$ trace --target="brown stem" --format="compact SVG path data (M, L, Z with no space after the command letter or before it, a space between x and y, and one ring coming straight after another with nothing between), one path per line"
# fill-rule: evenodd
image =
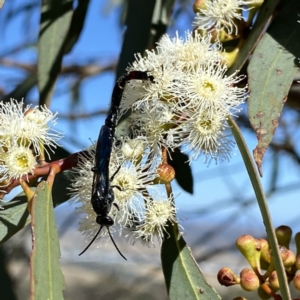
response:
M264 282L261 286L261 288L275 300L282 300L282 297L279 295L273 292L269 286L265 283Z
M168 164L168 152L166 147L162 147L162 164Z
M34 170L34 174L30 174L27 176L23 176L21 180L27 181L27 177L29 182L35 181L38 178L44 176L49 176L48 180L50 184L53 184L54 178L56 174L72 168L77 166L79 161L80 157L85 156L89 153L86 151L83 151L72 154L64 159L62 159L48 163L35 169ZM0 198L1 199L7 194L14 188L20 185L20 181L17 179L13 179L6 187L1 187Z
M53 165L51 168L47 178L47 182L49 183L50 188L52 188L56 174L58 174L60 172L60 168L56 165Z

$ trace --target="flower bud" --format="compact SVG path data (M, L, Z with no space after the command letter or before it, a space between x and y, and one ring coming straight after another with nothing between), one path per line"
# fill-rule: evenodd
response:
M171 182L175 177L175 171L173 167L171 165L167 164L162 164L158 166L157 171L158 176L154 181L154 183L158 183L163 184Z
M259 239L261 246L261 252L260 261L261 267L262 269L267 270L269 266L271 259L270 251L269 246L269 244L267 240L263 239Z
M283 266L287 269L294 265L294 264L296 260L295 253L294 255L293 251L287 249L287 257L283 264L285 265Z
M45 123L47 119L47 115L42 111L38 109L34 108L31 108L24 112L24 117L29 120L37 124L45 124L46 127L46 125Z
M284 246L288 249L289 249L289 246L292 235L292 230L289 226L281 225L275 229L276 236L278 241L278 244Z
M269 277L269 285L273 292L275 292L279 290L280 286L276 271L273 271Z
M259 286L260 284L259 279L253 270L249 268L245 268L241 271L240 276L240 284L243 289L247 291L251 291L256 290Z
M271 259L270 264L267 270L263 276L264 279L267 279L275 269L275 264L273 256L271 251L270 249ZM283 246L279 245L279 249L278 247L279 253L283 262L284 263L287 259L289 255L288 253L288 249Z
M236 242L236 246L243 255L247 260L252 268L254 270L259 273L260 271L260 252L261 248L260 241L256 239L249 235L243 235L238 238Z
M266 300L271 298L271 295L268 293L260 286L257 291L259 298L260 299Z
M219 270L217 277L218 280L221 285L227 286L231 286L237 284L239 284L240 280L240 278L234 274L232 270L230 268L224 267L223 268Z
M300 290L300 273L298 273L300 272L296 273L293 279L293 283L294 287L298 290Z
M206 3L205 5L206 0L195 0L194 4L193 5L193 9L195 13L198 13L201 9L205 9L206 7Z
M296 253L297 256L300 255L300 232L297 232L295 236L295 240L297 252Z
M124 156L129 159L132 160L136 160L141 159L142 156L144 151L144 142L138 139L133 139L127 141L123 144L121 149Z
M284 263L286 262L289 256L289 253L287 248L281 245L279 245L279 252L283 262Z
M300 256L299 254L296 258L295 263L296 268L299 270L300 268Z

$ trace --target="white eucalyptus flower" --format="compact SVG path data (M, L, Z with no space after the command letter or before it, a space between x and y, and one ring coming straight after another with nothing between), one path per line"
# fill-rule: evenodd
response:
M124 140L124 142L122 144L121 150L124 157L125 158L131 161L139 160L143 155L145 151L146 146L145 139L141 138L136 138L134 139L130 139Z
M56 148L57 142L63 135L49 127L56 124L56 114L53 113L45 107L38 107L38 106L31 108L29 105L24 108L23 101L18 102L12 98L10 102L0 102L0 117L1 123L0 134L2 141L2 143L9 147L16 146L32 146L36 155L40 154L42 149L46 146L50 148Z
M157 175L155 168L151 167L150 162L144 159L130 161L125 159L122 155L122 150L114 148L111 155L109 168L110 178L108 183L113 188L114 198L110 211L107 211L108 215L115 221L116 226L113 226L112 232L118 231L120 235L123 227L130 227L134 219L140 218L144 209L144 198L143 193L152 182ZM95 144L88 149L88 153L80 159L77 167L74 171L75 177L71 187L71 194L75 196L75 199L70 201L77 203L76 212L81 215L78 230L84 234L90 240L97 232L100 226L96 221L97 215L94 211L91 203L92 189L94 173L91 168L94 166ZM107 235L107 230L103 229L98 239Z
M187 70L185 78L183 78L178 86L180 90L177 94L182 94L180 102L181 106L177 106L178 110L187 106L193 106L198 108L202 111L205 110L216 109L224 111L228 114L231 114L240 110L240 109L236 107L243 103L247 95L247 87L237 87L236 84L240 82L246 76L236 76L236 72L228 76L225 74L227 70L226 66L222 65L221 63L207 62L207 64L199 64Z
M154 244L155 237L157 239L160 245L161 245L164 238L165 229L169 222L173 224L177 223L176 216L176 209L172 203L171 199L166 199L162 197L156 200L148 199L145 206L145 212L143 217L140 221L140 224L136 226L135 230L128 233L133 244L134 243L141 238L143 244L148 245L151 243Z
M228 135L225 130L226 128L226 116L222 110L205 110L194 108L196 109L186 109L185 112L186 117L178 122L178 126L173 129L175 135L179 137L183 148L182 152L189 152L190 156L190 161L197 159L199 155L203 155L205 162L212 160L210 159L218 160L222 160L225 158L230 158L230 154L234 143L227 137Z
M197 13L194 20L193 25L200 29L209 30L214 27L219 30L225 28L228 33L238 34L238 28L236 24L237 20L243 20L242 11L252 9L250 8L245 8L245 6L251 6L251 4L256 4L257 0L205 0L203 3L203 7Z
M153 153L160 155L161 149L163 147L172 149L177 146L174 144L172 139L168 139L168 133L169 129L173 127L175 115L172 110L172 106L165 104L157 104L154 109L150 108L146 108L139 110L134 121L138 128L141 128L135 133L139 136L143 136L145 137L150 148Z
M223 57L221 55L222 48L221 44L217 42L212 44L211 41L212 37L209 33L206 37L201 36L199 33L186 31L185 34L185 39L181 38L176 31L176 37L170 38L166 33L157 44L157 50L159 54L165 58L164 64L172 64L178 70L184 70L186 69L202 63L205 64L209 61L216 61L218 62L223 60Z
M158 59L161 63L156 65L155 64L150 67L151 63L149 61L149 68L147 71L148 75L153 77L153 80L142 81L138 80L132 80L129 84L130 90L129 88L125 89L125 93L122 99L121 106L121 110L130 107L134 109L140 108L146 106L148 110L154 108L156 104L172 102L176 101L177 97L176 93L177 91L176 86L179 79L180 81L180 71L175 67L174 62L167 64L167 59L165 56L164 60ZM140 61L148 62L148 57L139 57ZM154 52L151 52L152 56L156 55L160 59L160 54L154 54ZM138 67L136 70L140 70Z
M13 179L20 179L24 176L28 176L28 174L34 174L34 169L36 166L36 158L28 147L20 146L16 146L9 148L6 152L1 152L0 157L0 182L6 181L8 182Z
M78 227L78 231L82 233L86 238L88 242L96 235L99 229L100 225L96 221L97 215L93 208L91 202L93 181L94 173L92 170L95 164L94 160L95 158L96 143L95 143L87 149L85 154L80 157L78 161L77 167L72 169L74 176L70 189L70 193L74 198L69 201L72 203L76 203L77 205L75 211L79 215L80 219ZM107 228L103 228L96 240L97 243L102 237L108 236ZM110 229L112 233L116 229ZM113 212L110 212L110 215L113 216Z
M144 196L143 194L152 183L156 176L156 170L152 169L149 164L144 165L140 162L136 164L130 162L123 163L118 171L115 175L111 183L114 188L115 203L119 209L116 212L116 220L124 226L129 227L132 225L132 220L140 217L144 209Z
M85 236L87 242L89 242L94 238L98 231L100 227L100 226L96 221L97 215L93 209L93 208L90 201L88 202L82 202L80 206L76 207L75 211L79 216L80 220L79 221L78 228L77 230ZM108 241L109 237L106 227L102 228L102 229L95 242L97 242L105 236L105 240L104 244ZM111 226L109 229L111 233L113 233L117 231L115 226Z
M91 207L92 186L94 173L91 171L94 166L94 162L96 146L96 143L94 143L86 150L86 154L81 156L78 161L76 168L71 169L74 176L70 189L70 194L75 197L69 201L79 203L88 203Z

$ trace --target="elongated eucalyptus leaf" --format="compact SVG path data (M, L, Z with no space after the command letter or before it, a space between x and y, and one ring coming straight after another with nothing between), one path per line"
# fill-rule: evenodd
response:
M169 224L161 249L161 258L163 270L169 298L172 300L193 300L198 299L207 300L222 299L213 288L207 283L192 254L190 249L186 244L182 236L178 232L178 226Z
M32 74L27 74L29 75L13 89L9 94L5 95L2 99L3 102L10 102L10 100L11 98L18 99L26 98L27 95L34 86L36 85L37 81L37 75L34 73L30 73Z
M182 189L191 194L193 194L193 186L194 184L192 172L190 165L188 162L189 157L185 154L180 151L181 150L177 148L172 152L170 152L170 159L168 159L168 163L174 168L175 172L175 178L178 184Z
M38 86L40 94L40 105L45 104L49 106L56 80L61 68L62 57L63 57L65 50L65 42L70 26L73 13L73 0L60 0L62 1L54 0L43 0L42 3L39 40L38 43Z
M280 1L278 0L265 0L262 6L259 11L257 19L256 18L255 23L239 52L238 56L234 63L229 70L227 74L232 74L237 70L241 70L244 65L254 49L265 30L272 17L277 6Z
M154 9L155 5L155 0L144 1L142 2L138 0L127 1L126 16L125 24L126 26L126 30L124 35L124 39L117 70L117 79L124 73L127 66L134 61L134 54L138 52L142 54L147 47L150 35L151 23Z
M175 0L164 0L160 1L150 0L146 1L132 0L127 2L125 23L126 27L122 48L117 69L116 77L119 78L125 71L129 64L133 62L135 53L139 53L143 54L146 49L152 49L155 47L155 43L160 39L162 35L166 33L169 20L174 4Z
M27 199L23 192L9 202L2 204L2 208L0 211L0 245L6 241L30 222L30 218L29 213L27 207Z
M38 300L42 299L55 300L63 299L62 291L64 287L64 281L62 272L59 265L60 251L57 231L56 226L50 187L47 182L43 181L38 185L32 204L32 218L31 223L33 248L30 260L31 276L30 280L31 286L31 300Z
M258 144L254 151L254 157L260 174L262 177L262 163L264 155L275 133L282 110L284 104L289 90L297 70L295 66L295 61L300 55L300 25L296 22L299 18L297 11L299 4L299 0L292 0L287 2L257 46L254 52L248 68L249 83L250 95L248 103L248 111L250 122L257 135Z
M2 244L10 238L28 224L30 223L31 218L28 212L27 205L27 199L23 192L22 192L9 202L1 204L3 209L0 210L0 245ZM64 172L56 175L52 191L53 197L53 205L56 206L68 200L70 196L68 188L71 183L71 177L68 172ZM33 186L32 188L34 191L35 189Z
M89 6L90 2L85 0L78 0L77 6L73 14L72 20L70 25L70 29L65 41L64 52L66 54L70 52L75 44L78 40L83 29L86 18L87 11Z

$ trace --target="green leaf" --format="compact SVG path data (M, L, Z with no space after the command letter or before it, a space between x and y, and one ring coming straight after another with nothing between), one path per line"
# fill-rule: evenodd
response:
M7 203L2 202L2 210L0 210L0 245L2 244L10 238L28 224L30 223L31 217L28 212L27 205L27 199L23 192ZM56 208L56 206L65 202L70 198L70 191L68 188L71 183L71 176L70 172L64 172L56 175L52 191L53 199L53 204ZM30 189L35 190L35 188L33 187Z
M193 194L193 180L192 171L190 166L188 162L188 156L180 151L181 150L177 148L172 152L170 154L171 158L168 159L168 163L174 168L175 172L175 178L180 187L187 192L191 194Z
M136 53L144 53L145 49L152 49L155 47L155 43L160 39L162 35L166 33L167 27L174 5L175 0L166 0L160 1L150 0L146 1L134 0L127 1L125 26L126 26L126 30L124 34L124 39L117 69L117 78L119 78L125 71L129 63L131 63L135 60L134 55Z
M62 57L63 57L65 50L65 39L66 41L70 26L73 13L73 0L67 0L60 1L54 0L43 0L42 3L41 15L40 30L38 45L38 86L40 94L40 105L44 104L49 105L57 78L61 68Z
M18 99L26 98L26 97L31 89L36 85L37 81L37 77L36 73L29 73L27 77L23 79L23 81L16 86L13 91L3 97L2 101L5 102L10 102L11 100L11 98Z
M189 300L200 299L205 300L222 299L213 288L207 283L192 254L190 249L186 244L183 238L178 232L178 226L169 224L166 228L167 232L165 234L161 250L161 256L163 271L169 297L172 300Z
M265 153L275 133L279 120L287 95L296 73L295 61L300 55L300 27L297 23L298 16L297 11L299 4L299 0L293 0L287 2L283 9L278 15L265 34L254 51L253 56L248 67L249 87L251 92L248 102L248 111L250 122L257 135L258 144L254 151L254 157L260 174L262 177L262 161Z
M89 6L90 2L85 0L78 0L78 4L74 12L71 23L69 32L66 38L64 48L64 54L70 53L72 49L74 45L75 45L79 38L85 23L87 11Z
M51 192L48 182L43 181L38 185L32 204L32 219L31 223L32 233L33 248L30 261L31 265L31 279L31 300L38 300L42 299L53 300L58 300L63 299L62 291L64 288L64 282L63 275L58 262L60 257L60 251L57 231L56 228Z
M5 0L0 0L0 9L3 7Z
M53 203L54 207L55 207L65 202L71 198L70 190L69 188L72 182L72 179L73 175L71 171L65 171L65 172L57 174L55 177L54 184L52 190Z
M30 216L27 207L27 199L23 192L16 197L10 201L2 204L2 208L0 211L0 245L6 241L30 222Z
M278 0L265 0L262 6L259 11L258 16L255 22L253 27L250 32L243 45L239 52L238 56L233 64L228 71L228 75L233 73L237 70L241 70L244 65L247 61L254 48L258 42L265 30L265 28L269 22L272 15L277 6L280 1Z
M134 53L143 53L148 45L150 34L151 24L154 9L155 5L155 0L145 1L136 0L132 0L127 2L126 13L126 18L125 22L126 30L124 34L124 39L122 48L117 69L117 78L119 78L125 71L129 63L134 62Z

